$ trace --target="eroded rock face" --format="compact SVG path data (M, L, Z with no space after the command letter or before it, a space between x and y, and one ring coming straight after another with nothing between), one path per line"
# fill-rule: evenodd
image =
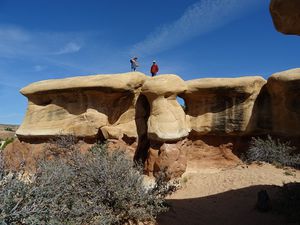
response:
M233 144L225 141L225 144L221 144L217 146L211 145L202 140L196 140L194 141L189 141L186 146L187 152L188 170L193 171L191 170L196 170L199 168L207 168L211 167L216 168L232 166L242 163L240 159L233 153Z
M186 138L186 139L179 141L175 143L166 143L152 142L148 152L148 156L145 165L145 170L149 176L154 175L162 170L166 169L166 171L169 175L169 177L178 177L182 175L186 170L192 171L201 168L222 168L237 165L243 162L233 153L233 144L225 140L224 143L217 146L214 146L201 140L191 140Z
M185 83L182 79L175 75L165 75L161 76L157 76L147 80L142 88L142 94L146 96L150 104L150 116L148 122L148 135L149 139L159 141L174 141L179 140L187 136L189 132L189 127L186 118L186 116L182 108L179 104L176 99L177 95L184 92L187 88Z
M184 140L173 143L152 142L148 151L148 155L145 164L145 169L146 173L150 176L154 175L159 172L165 170L169 175L169 177L178 177L182 175L185 171L187 166L187 145L188 141L186 139Z
M186 113L189 117L192 134L200 136L209 134L218 135L243 135L251 132L251 129L254 129L250 122L253 115L253 109L256 99L260 92L263 86L266 82L263 78L255 76L256 77L226 78L212 78L187 81L188 90L181 95L185 100L186 106Z
M4 149L3 154L5 161L5 166L10 169L16 171L21 170L19 169L25 168L29 171L35 171L36 167L36 162L39 160L47 158L47 154L43 144L31 144L22 142L18 140L16 140L12 143L11 143Z
M162 169L166 169L171 177L180 176L185 170L202 165L209 167L209 165L219 166L234 165L240 163L239 159L235 156L246 149L251 136L265 135L269 134L298 140L300 133L300 69L295 69L272 75L267 81L258 76L235 78L215 78L191 80L186 82L176 75L162 75L151 78L141 73L131 73L111 75L99 75L37 82L26 87L20 91L28 98L28 109L23 123L17 132L18 137L25 142L17 141L9 145L5 151L6 157L14 168L25 161L31 165L35 159L45 158L45 151L34 141L42 138L50 138L54 136L72 134L91 143L97 140L108 140L110 149L124 149L134 160L143 162L146 174L152 175ZM177 101L176 96L184 98L186 106L185 111Z
M295 34L300 35L300 1L298 0L271 0L270 5L270 10L273 20L275 26L278 31L283 33L286 34Z
M72 134L79 137L94 139L104 136L105 139L112 138L118 139L126 135L129 137L137 137L136 125L135 120L140 119L135 117L135 104L141 87L146 79L144 74L135 72L135 73L108 75L101 75L78 77L56 80L41 81L32 84L22 89L20 92L28 98L28 109L24 120L17 132L18 137L23 139Z
M270 116L272 119L272 127L271 133L278 135L291 136L300 136L300 73L300 69L293 69L285 71L276 73L269 77L267 85L267 88L271 98L271 110Z

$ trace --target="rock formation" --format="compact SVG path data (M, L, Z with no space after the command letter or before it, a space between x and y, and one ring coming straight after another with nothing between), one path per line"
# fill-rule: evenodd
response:
M28 98L28 108L24 121L16 133L21 141L7 147L5 154L16 164L15 159L23 158L18 161L30 161L31 155L37 158L36 154L42 155L39 144L54 136L71 134L76 136L87 143L93 143L99 140L108 140L111 149L121 148L126 150L135 160L144 162L145 172L150 175L162 169L166 169L171 176L179 176L189 167L210 162L216 165L230 165L238 163L239 159L233 153L238 154L244 151L245 147L252 136L265 135L269 134L298 140L300 135L300 69L294 69L272 75L267 81L258 76L234 78L215 78L191 80L186 82L176 75L162 75L151 78L137 72L123 74L87 76L37 82L22 89L21 93ZM176 101L177 95L185 100L185 109ZM17 150L23 145L25 150Z
M112 138L116 139L121 138L125 135L129 137L137 137L135 122L135 108L138 94L142 86L146 79L146 75L139 73L128 73L119 75L107 75L78 77L56 80L51 80L36 82L22 89L20 92L28 98L28 109L24 120L17 132L18 137L22 139L50 137L57 135L61 135L72 134L79 137L94 139L102 135L105 139Z
M282 136L300 136L300 69L293 69L287 71L276 73L269 77L267 85L268 92L272 101L270 105L271 109L270 115L272 123L271 133Z
M148 122L148 137L153 140L164 141L175 141L188 136L189 132L189 128L188 124L186 120L186 116L182 108L179 104L176 99L177 95L184 92L187 88L185 83L182 79L175 75L164 75L162 76L157 76L147 80L142 88L142 94L146 96L150 105L151 110L150 115Z
M186 107L186 113L189 117L192 131L193 134L198 136L210 134L227 135L244 135L250 133L253 126L250 122L255 101L263 86L266 82L262 77L242 77L240 78L210 78L187 81L187 91L181 96L185 99Z
M300 35L300 1L298 0L271 0L270 5L270 10L273 20L273 22L277 30L285 34L295 34Z

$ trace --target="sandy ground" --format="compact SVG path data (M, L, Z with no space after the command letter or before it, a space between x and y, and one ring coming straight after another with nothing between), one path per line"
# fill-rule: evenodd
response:
M158 218L158 225L254 225L282 225L287 224L284 218L272 211L265 213L258 212L255 208L257 197L257 192L262 189L266 189L272 201L278 193L279 187L287 183L300 182L300 171L289 169L280 169L268 164L260 165L241 165L230 168L214 168L210 169L200 168L195 169L189 168L182 178L183 184L183 188L179 190L168 199L172 209Z

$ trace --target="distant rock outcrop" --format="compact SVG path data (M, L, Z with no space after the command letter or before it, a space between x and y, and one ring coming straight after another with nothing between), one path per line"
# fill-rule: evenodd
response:
M24 121L17 132L20 141L7 147L5 154L9 156L15 166L17 158L24 158L18 161L28 161L31 155L37 158L37 152L42 152L39 144L54 136L73 134L87 143L94 143L98 140L107 140L112 149L123 148L136 160L144 162L145 172L150 175L162 169L166 169L171 176L179 176L189 167L208 162L218 165L229 165L240 163L236 155L243 152L252 136L257 136L270 134L293 140L298 140L300 136L300 69L294 69L272 75L267 81L258 76L234 78L215 78L191 80L186 82L176 75L160 75L152 78L137 72L123 74L87 76L37 82L22 89L21 93L28 98L28 108ZM185 107L181 107L177 101L177 95L185 100ZM26 150L15 150L21 146L26 146Z
M286 34L293 34L300 35L300 1L298 0L271 0L270 5L270 10L273 20L275 26L278 31L283 33Z
M15 133L18 128L18 126L16 125L0 124L0 141L2 141L13 138L15 137Z

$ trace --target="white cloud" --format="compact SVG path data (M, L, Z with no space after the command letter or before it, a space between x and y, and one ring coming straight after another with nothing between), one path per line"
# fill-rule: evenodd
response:
M30 34L21 29L17 27L9 26L2 26L0 30L0 38L3 42L4 40L8 41L23 42L25 42L31 39Z
M134 45L131 54L134 55L149 55L169 49L179 44L196 36L202 35L230 22L237 18L260 3L261 3L261 0L201 0L187 9L179 19L170 24L164 26L156 30L152 33L144 40Z
M40 56L58 55L77 52L83 47L79 44L84 40L84 34L80 33L62 32L45 32L31 31L14 26L4 26L0 24L0 57L7 58L42 57Z
M57 52L53 54L59 55L64 54L74 53L77 52L82 48L81 45L77 44L79 43L74 42L70 42L68 43L61 49Z
M46 67L41 65L35 65L34 67L34 71L37 72L43 71Z
M27 46L30 42L32 38L30 34L27 32L19 28L11 26L12 27L6 26L1 26L0 29L0 56L8 57L12 57L16 55L22 55Z

